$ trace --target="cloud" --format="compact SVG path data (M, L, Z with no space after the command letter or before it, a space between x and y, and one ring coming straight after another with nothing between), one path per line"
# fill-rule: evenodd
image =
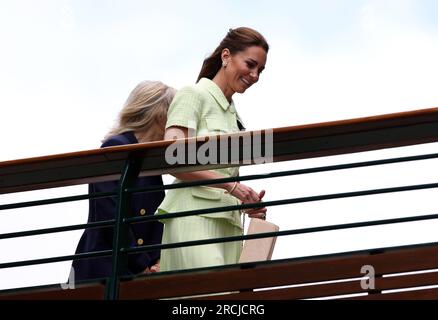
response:
M360 22L362 30L369 32L375 32L380 33L381 29L385 29L389 27L395 28L402 27L411 27L416 25L418 12L417 9L417 1L411 0L368 0L360 9Z
M358 13L357 29L353 24L350 30L345 30L336 35L337 41L330 45L325 45L318 51L314 51L295 37L277 38L268 57L267 67L259 84L239 99L241 110L248 125L253 124L254 128L264 128L266 124L283 126L373 115L438 106L436 91L438 84L437 72L438 36L419 24L413 1L397 1L368 1ZM264 113L264 118L258 117L254 110Z

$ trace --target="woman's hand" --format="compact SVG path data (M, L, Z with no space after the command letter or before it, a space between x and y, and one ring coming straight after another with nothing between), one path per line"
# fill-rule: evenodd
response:
M160 271L160 260L158 259L156 263L155 265L154 263L154 265L150 267L150 271L151 273L155 273Z
M234 186L235 183L229 183L226 189L230 194L239 199L243 202L248 203L255 203L260 202L260 198L258 194L251 188L250 187L240 183L238 183Z
M142 273L142 274L146 274L155 273L160 271L160 260L158 259L156 263L150 267L146 267Z
M260 208L258 208L248 209L243 212L247 214L251 218L257 218L265 220L266 218L267 207L262 207ZM261 202L265 194L265 190L262 190L259 195L260 202Z
M265 194L265 190L263 190L258 194L251 188L243 184L238 183L233 191L232 189L234 185L232 183L229 190L232 190L231 194L242 201L242 204L246 204L255 203L261 202ZM242 212L246 214L251 218L265 219L267 210L265 207L258 208L248 209Z

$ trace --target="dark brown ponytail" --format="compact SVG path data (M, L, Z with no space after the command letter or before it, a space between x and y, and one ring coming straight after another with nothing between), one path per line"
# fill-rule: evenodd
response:
M269 49L269 45L263 36L255 30L245 27L241 27L234 29L230 29L225 38L221 42L220 44L209 57L205 59L198 77L197 82L204 77L212 80L220 69L222 65L221 56L223 49L228 48L231 54L234 54L238 52L243 51L247 48L253 46L260 46L268 53Z

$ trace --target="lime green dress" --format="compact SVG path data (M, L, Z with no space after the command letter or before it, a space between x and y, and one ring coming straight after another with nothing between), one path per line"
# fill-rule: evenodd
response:
M220 88L211 80L202 78L197 84L185 87L178 91L169 108L166 128L177 126L187 128L197 136L204 136L231 133L239 131L237 123L239 118L233 102L229 103ZM240 211L231 211L161 220L164 224L163 244L231 236L243 234ZM237 263L240 256L242 245L241 241L230 242L161 250L161 271L166 271L213 266ZM160 206L156 214L169 213L240 204L240 200L218 188L203 186L196 186L187 188L169 190ZM230 167L212 170L224 177L238 176L238 167ZM175 183L181 182L175 179Z

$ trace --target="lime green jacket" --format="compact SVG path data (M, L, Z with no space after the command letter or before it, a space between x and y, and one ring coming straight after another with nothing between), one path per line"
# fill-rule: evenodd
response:
M197 84L185 87L178 91L169 108L166 128L174 126L189 128L189 136L204 136L239 132L237 120L240 119L238 115L233 102L229 103L220 88L212 81L206 78L202 78ZM158 209L158 214L163 213L173 213L177 212L241 204L240 200L218 188L203 186L195 186L186 188L169 190ZM221 212L210 214L199 214L202 216L213 218L221 218L226 219L235 226L241 227L240 211L236 211ZM230 167L212 170L218 173L224 177L238 176L238 167ZM175 180L174 184L181 181Z

